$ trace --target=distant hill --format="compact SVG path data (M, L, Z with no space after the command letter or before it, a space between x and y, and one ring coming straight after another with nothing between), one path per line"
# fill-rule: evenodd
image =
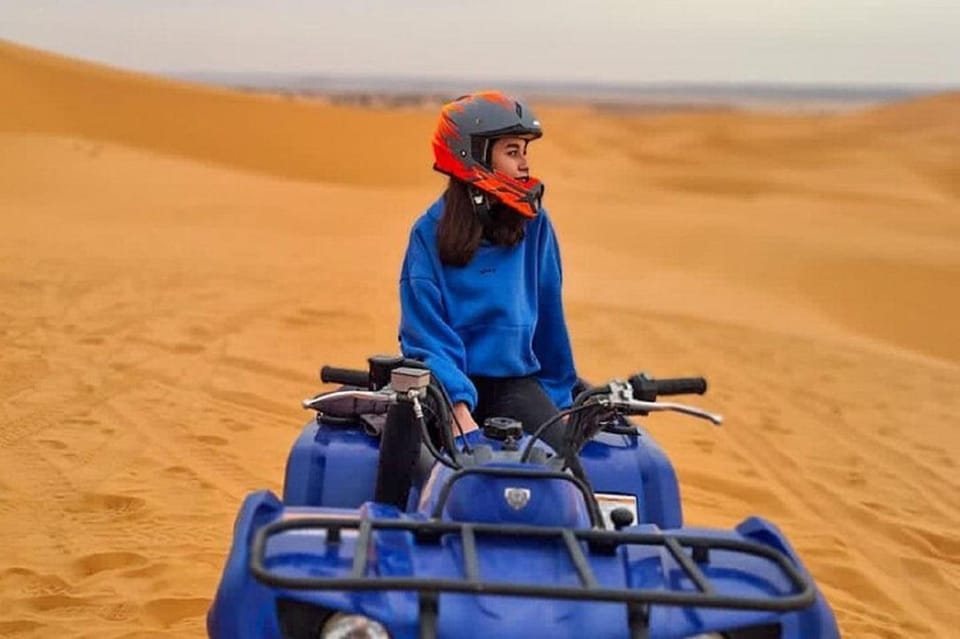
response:
M343 76L285 73L174 73L164 74L171 78L249 91L279 93L307 96L325 96L338 101L356 104L394 104L400 106L442 102L479 88L494 87L533 99L575 101L625 106L671 108L724 108L834 111L860 108L932 95L944 91L938 87L929 87L854 85L850 86L732 83L719 84L697 83L661 83L622 85L601 83L567 82L470 81L416 77Z

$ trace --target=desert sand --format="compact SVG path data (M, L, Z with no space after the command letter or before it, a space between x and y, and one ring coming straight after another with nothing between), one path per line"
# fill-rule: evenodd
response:
M322 389L315 371L323 364L359 367L371 353L396 352L397 276L409 227L444 183L429 167L433 109L358 109L188 85L75 61L0 42L0 548L0 637L200 637L228 547L234 515L246 492L281 488L287 450L308 418L298 401ZM712 390L694 403L726 415L724 427L659 414L644 422L677 463L687 523L731 527L752 513L770 518L787 533L833 605L845 638L956 637L960 617L960 95L948 95L852 113L804 116L729 112L643 115L550 104L539 109L547 135L530 149L534 172L547 183L547 204L562 244L568 317L581 375L599 381L643 370L662 376L704 374Z

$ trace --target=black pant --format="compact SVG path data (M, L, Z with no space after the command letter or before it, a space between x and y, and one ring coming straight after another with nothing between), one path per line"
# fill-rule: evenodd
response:
M471 377L478 393L478 402L473 412L474 420L482 427L485 419L491 417L505 417L515 419L521 422L525 432L532 434L546 421L560 412L534 376L501 378L495 377ZM542 436L543 440L557 451L562 441L563 425L559 421L547 429Z

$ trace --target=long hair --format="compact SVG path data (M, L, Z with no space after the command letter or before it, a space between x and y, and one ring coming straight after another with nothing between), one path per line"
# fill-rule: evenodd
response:
M489 223L484 224L474 210L466 184L451 177L444 195L444 208L438 227L437 245L441 262L446 265L461 267L466 266L472 259L483 240L495 245L504 246L514 246L524 238L526 218L509 208L498 203L492 204Z

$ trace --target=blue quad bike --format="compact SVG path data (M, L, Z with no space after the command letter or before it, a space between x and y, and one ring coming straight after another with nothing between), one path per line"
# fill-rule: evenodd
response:
M690 406L656 401L658 396L706 392L703 378L653 379L644 374L578 390L573 406L560 414L562 439L552 447L541 441L550 421L528 435L514 419L489 418L480 430L456 438L447 426L453 415L448 396L419 362L391 356L374 356L367 371L323 367L321 380L343 385L302 402L318 414L305 427L288 457L282 501L266 490L247 495L235 523L233 542L206 625L213 639L354 639L460 637L496 638L569 637L675 639L828 639L839 637L834 614L787 540L772 523L753 516L729 531L684 526L677 479L670 461L649 434L626 417L673 410L720 423L720 418Z

